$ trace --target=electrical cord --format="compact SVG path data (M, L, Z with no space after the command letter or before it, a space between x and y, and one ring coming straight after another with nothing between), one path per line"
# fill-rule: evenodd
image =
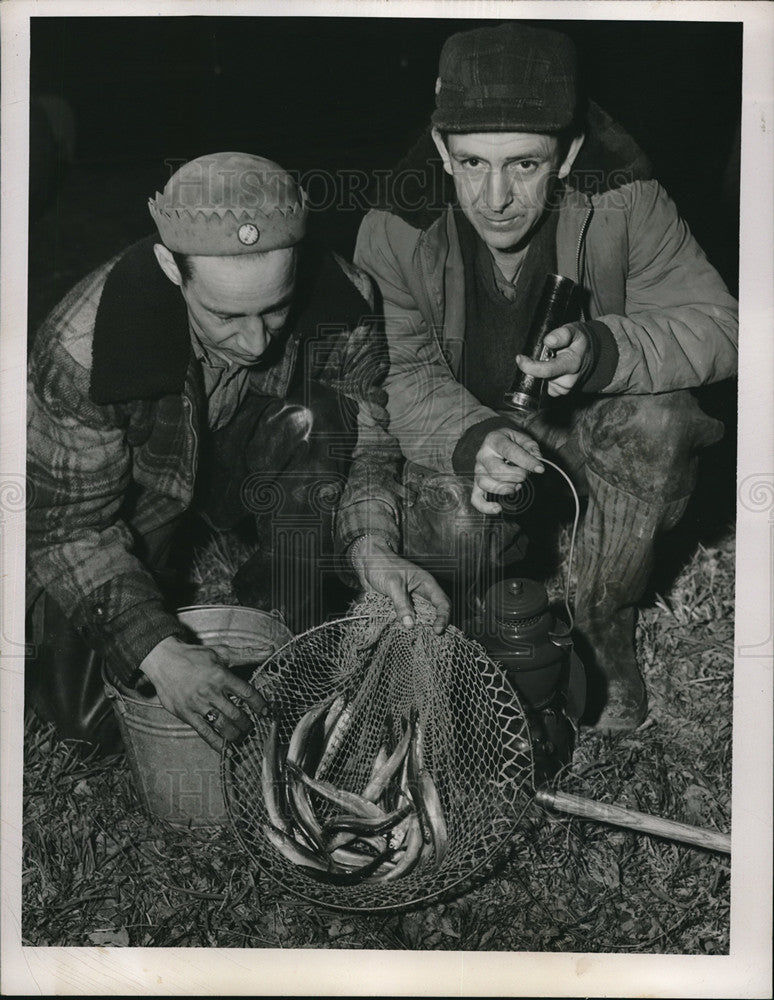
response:
M580 515L580 502L578 494L570 478L564 470L555 463L541 456L540 462L550 466L560 473L569 485L575 504L575 511L569 552L565 585L564 602L569 622L567 634L569 635L574 626L574 617L571 611L569 597L576 539Z
M569 624L566 635L570 634L574 626L574 617L571 610L569 601L572 571L577 533L580 515L580 502L578 494L572 481L565 471L557 464L540 455L540 462L553 468L565 479L571 491L575 504L575 513L573 523L564 592L564 603ZM480 578L483 555L483 544L479 549L477 561L476 579ZM500 502L503 498L498 494L486 494L487 498L495 502Z

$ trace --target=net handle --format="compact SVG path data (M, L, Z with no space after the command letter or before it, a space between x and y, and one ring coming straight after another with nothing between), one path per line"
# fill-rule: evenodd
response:
M640 812L636 810L587 798L569 793L541 788L536 790L535 800L543 807L581 818L623 827L719 852L731 854L731 836L720 832Z

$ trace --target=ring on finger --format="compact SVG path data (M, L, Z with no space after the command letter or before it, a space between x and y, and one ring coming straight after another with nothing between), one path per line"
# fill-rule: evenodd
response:
M205 719L211 727L214 727L220 717L220 713L213 709L209 709L204 715Z

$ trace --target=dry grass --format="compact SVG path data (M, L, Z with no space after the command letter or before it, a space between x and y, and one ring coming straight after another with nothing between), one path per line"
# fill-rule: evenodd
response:
M729 858L653 837L532 810L497 870L473 891L453 901L394 915L336 914L295 899L252 867L227 828L214 835L172 830L142 813L124 757L85 761L54 739L48 727L28 718L26 730L23 939L29 945L111 945L617 952L720 954L729 952ZM704 827L730 831L734 537L729 530L715 547L699 547L669 590L642 611L638 632L639 653L651 695L652 715L639 731L616 739L585 731L561 788ZM230 563L234 553L225 548L203 567ZM231 599L226 587L219 599Z

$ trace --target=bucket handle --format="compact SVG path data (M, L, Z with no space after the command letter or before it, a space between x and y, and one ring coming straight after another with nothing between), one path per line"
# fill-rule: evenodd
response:
M112 703L115 710L123 717L126 713L127 709L119 691L111 682L108 678L104 666L102 667L102 678L105 688L105 692L107 697Z

